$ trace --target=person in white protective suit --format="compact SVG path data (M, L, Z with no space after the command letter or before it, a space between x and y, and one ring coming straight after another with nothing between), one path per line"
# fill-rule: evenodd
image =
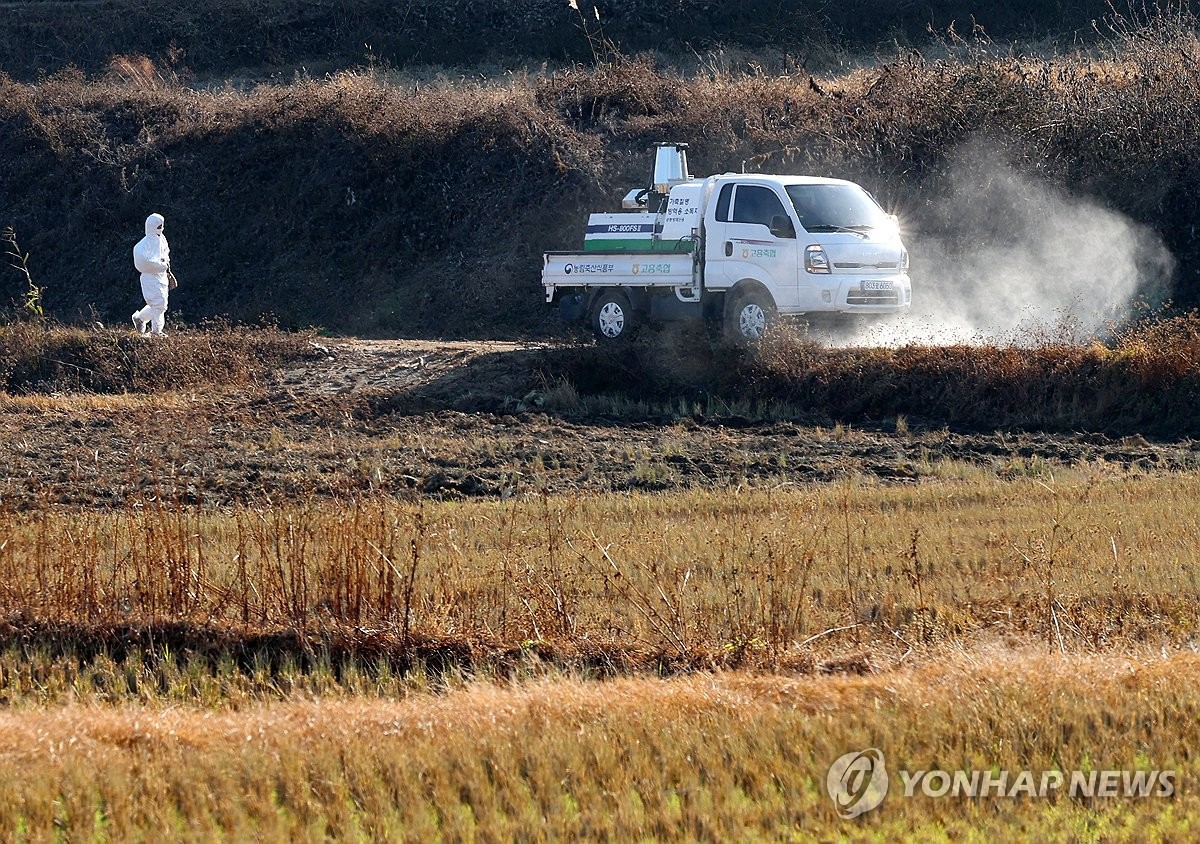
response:
M163 233L164 217L154 212L145 220L145 235L133 249L134 266L140 273L141 289L147 306L132 314L133 325L139 333L155 336L166 336L163 330L168 302L168 293L171 285L170 252L167 240Z

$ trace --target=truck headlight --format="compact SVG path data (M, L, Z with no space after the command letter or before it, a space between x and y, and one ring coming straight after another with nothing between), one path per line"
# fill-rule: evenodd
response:
M900 271L904 272L908 272L910 267L910 259L908 249L902 249L902 252L899 264Z
M814 244L807 247L805 254L805 268L807 272L815 274L829 274L831 271L828 258L822 247Z

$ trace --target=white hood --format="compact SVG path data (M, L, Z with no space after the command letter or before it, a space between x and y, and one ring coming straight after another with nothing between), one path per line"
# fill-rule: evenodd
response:
M896 272L901 262L904 249L902 242L897 238L880 241L864 240L858 236L845 234L821 234L816 239L824 249L835 271L872 271L876 270Z
M170 263L170 252L168 242L162 231L165 221L162 215L153 212L145 221L145 237L134 247L133 256L135 268L144 275L159 277L165 282Z

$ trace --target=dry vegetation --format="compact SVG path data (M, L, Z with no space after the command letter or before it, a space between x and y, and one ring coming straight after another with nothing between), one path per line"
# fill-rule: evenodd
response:
M707 419L784 419L876 425L902 417L919 427L952 426L959 430L1031 429L1045 431L1099 431L1117 435L1138 433L1173 438L1195 435L1200 407L1200 312L1161 316L1123 324L1104 338L1081 343L1053 338L940 346L914 343L888 347L831 348L786 326L758 348L748 351L727 348L698 332L681 336L668 330L648 333L623 349L573 348L543 355L537 362L547 408L567 415Z
M1084 430L1180 437L1196 435L1200 400L1200 312L1137 323L1120 328L1107 342L941 346L908 345L895 348L831 350L784 336L739 371L761 404L772 401L821 413L838 420L879 419L903 415L915 420L987 430L1014 426L1042 430Z
M567 0L507 0L502 4L465 0L412 0L401 6L379 0L353 0L339 4L312 2L299 9L281 0L256 0L248 4L203 0L180 7L147 7L133 0L120 0L80 15L72 0L8 3L4 28L0 32L0 70L25 80L72 65L92 71L104 69L117 54L119 71L146 78L192 74L221 79L250 70L304 67L320 69L367 63L406 66L474 67L486 62L507 65L603 58L613 50L629 54L645 50L687 55L716 48L754 51L751 60L761 63L772 58L823 63L844 56L846 51L869 52L879 44L926 40L929 27L941 31L956 24L965 33L976 22L1000 39L1026 38L1075 44L1095 38L1092 21L1113 11L1103 0L1018 0L985 8L960 0L929 0L919 5L876 0L837 4L800 0L782 6L770 0L752 0L735 4L712 0L579 0L573 9ZM158 62L168 71L144 74L138 56ZM1144 14L1141 4L1121 1L1118 8Z
M929 57L915 50L884 57L873 66L825 79L796 69L777 75L719 63L682 70L641 55L586 68L504 75L493 79L428 81L376 69L250 87L204 90L63 72L29 84L0 76L0 193L51 311L68 320L94 305L106 320L123 319L135 289L126 254L150 205L166 213L182 285L176 304L191 318L217 314L250 320L269 310L287 324L316 324L340 331L428 336L518 337L557 331L551 313L537 304L541 250L577 243L584 212L612 206L628 187L646 180L646 148L663 137L689 140L696 173L720 172L737 166L846 176L863 182L904 219L919 268L923 232L937 230L947 241L972 242L968 222L943 212L938 199L953 191L948 164L963 146L985 139L1015 170L1117 210L1161 232L1182 266L1174 298L1185 306L1197 302L1190 221L1195 218L1198 175L1193 143L1200 48L1186 16L1164 17L1139 25L1119 22L1093 52L1034 58L978 42L951 41Z
M1008 481L965 466L945 465L941 481L895 488L866 482L670 496L538 497L466 504L371 501L211 510L154 506L111 512L7 513L0 524L0 610L6 616L0 660L0 772L0 814L10 835L237 837L390 839L572 837L677 839L891 837L937 828L953 836L1013 835L1020 829L1090 841L1184 836L1192 812L1195 614L1197 603L1197 475L1126 476L1100 468ZM851 825L837 819L822 788L826 767L847 748L882 746L893 768L1174 769L1182 786L1174 800L903 800L898 784L884 808ZM643 674L688 674L659 681Z
M684 679L589 682L559 678L513 686L478 683L432 695L418 692L400 701L366 695L198 713L189 709L74 706L48 711L16 709L0 716L0 813L8 836L126 839L389 840L889 840L932 836L977 841L1026 837L1087 841L1188 840L1197 795L1185 785L1173 800L904 799L898 782L882 808L852 823L839 820L823 790L827 765L848 748L881 747L892 769L924 770L934 766L1018 770L1175 769L1184 784L1198 776L1194 755L1199 668L1195 655L1065 659L1040 653L1002 651L954 656L881 677L796 678L701 675Z
M0 498L9 509L26 512L49 507L213 506L387 495L448 500L644 491L680 492L841 480L855 474L899 483L944 477L947 465L993 477L1044 476L1075 465L1104 464L1119 472L1188 471L1198 466L1197 446L1188 439L1146 439L1138 430L1179 438L1194 429L1189 318L1127 332L1115 347L931 348L824 350L783 337L749 354L697 340L682 367L676 349L650 341L614 352L593 347L405 341L308 340L269 332L180 332L167 346L139 342L127 332L27 329L29 343L9 345L20 394L0 394L0 437L9 445L0 468ZM995 419L1027 430L996 428Z
M1186 839L1193 824L1200 490L1195 443L1200 317L1183 313L1119 327L1092 343L829 349L783 334L747 352L664 332L617 351L567 344L486 354L455 349L371 356L309 335L214 326L150 343L123 331L18 321L0 330L0 836L16 839L439 839L786 840L896 837ZM187 89L183 64L205 47L215 68L240 54L193 39L183 53L115 57L107 74L0 72L0 199L21 242L21 272L0 273L0 300L36 299L60 319L123 325L137 292L127 255L149 205L166 213L181 286L170 318L275 313L283 322L367 334L528 338L558 333L535 285L541 249L577 241L580 218L644 179L646 146L665 137L691 140L693 170L710 173L736 165L843 175L868 183L914 234L935 229L969 244L971 223L938 212L956 151L982 138L1017 170L1120 210L1161 231L1181 263L1176 299L1200 300L1194 275L1200 44L1187 13L1163 11L1133 23L1110 16L1088 51L1041 57L954 35L836 76L811 76L795 55L765 66L718 52L688 67L608 51L606 62L477 80L423 79L379 66L284 83ZM898 768L1176 769L1182 789L1167 800L901 800L851 824L837 819L822 782L834 757L878 745ZM302 56L326 9L271 13L274 57ZM476 5L412 3L424 37ZM488 6L495 32L519 30L535 3ZM38 30L53 4L27 3L0 41ZM608 33L636 32L649 7L634 2ZM363 39L349 11L328 37ZM188 10L166 10L161 19L186 35ZM724 4L731 27L760 7ZM743 43L779 45L760 27Z
M279 366L314 354L309 336L267 329L250 329L213 325L194 331L176 332L168 342L159 342L122 330L72 328L39 322L17 322L0 326L0 394L91 393L158 392L218 385L226 390L261 383L267 374Z
M384 500L344 504L268 505L217 512L152 504L109 512L6 514L0 533L0 614L9 620L2 637L10 646L40 647L68 658L46 702L112 683L85 665L108 648L144 650L157 641L190 668L212 671L236 654L231 670L253 665L286 675L307 666L361 660L370 671L386 664L399 674L421 660L433 670L516 670L526 659L579 666L601 674L723 666L870 670L889 665L910 651L1009 635L1042 639L1050 649L1072 652L1186 645L1193 638L1197 588L1195 474L1130 477L1101 467L1042 478L1005 480L969 467L942 465L944 480L907 488L861 483L666 497L539 497L467 504L400 503ZM14 699L35 695L44 682L15 671L5 675Z
M975 397L979 413L1065 388L1190 398L1196 318L1185 316L1123 330L1105 347L822 350L783 336L748 354L713 345L683 374L654 343L609 353L586 347L516 349L472 358L461 345L387 357L375 387L353 385L372 365L347 345L261 330L184 331L160 344L121 332L15 324L1 330L10 382L26 392L0 397L9 443L0 517L0 833L16 838L257 837L270 839L599 838L804 840L848 836L1039 834L1103 840L1180 836L1189 824L1194 660L1200 484L1190 442L914 431L898 416L885 431L796 425L796 401L837 411L838 380L907 372L918 400L940 389L949 408ZM909 800L899 796L854 825L838 820L823 789L823 773L835 757L858 746L883 746L894 768L1175 769L1182 789L1173 800ZM697 404L696 377L731 367L743 390ZM307 481L324 459L344 462L343 480ZM164 391L152 375L176 369L191 388ZM483 401L474 416L412 407ZM816 466L836 483L804 484Z

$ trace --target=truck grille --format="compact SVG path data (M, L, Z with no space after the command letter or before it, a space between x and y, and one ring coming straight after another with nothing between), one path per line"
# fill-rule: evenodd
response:
M852 305L895 305L899 303L897 290L885 291L864 291L853 287L847 294L847 304Z
M834 267L838 269L877 269L881 270L898 268L898 262L882 262L874 264L851 262L835 262Z

